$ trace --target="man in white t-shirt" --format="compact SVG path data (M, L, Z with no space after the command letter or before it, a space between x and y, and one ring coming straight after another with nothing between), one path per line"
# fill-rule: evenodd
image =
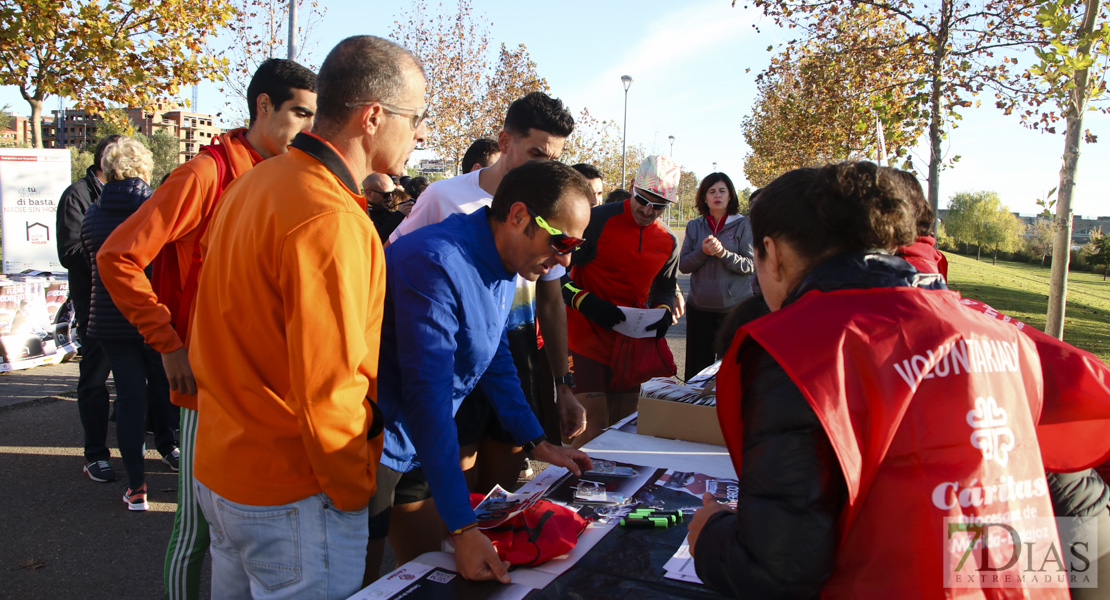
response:
M573 380L569 375L565 309L561 298L560 279L565 271L560 264L534 284L519 278L508 325L509 342L525 394L552 443L559 444L561 437L573 438L585 430L585 410L572 394ZM574 124L573 118L561 102L540 92L534 92L512 102L497 140L501 153L497 162L487 168L434 183L425 190L410 214L392 233L389 242L458 213L468 214L490 205L494 194L506 173L532 159L558 159ZM472 489L489 490L495 482L507 487L515 484L524 460L523 449L513 446L511 437L500 426L489 402L478 389L466 399L456 415L462 463ZM536 321L540 324L550 372L538 361ZM418 508L409 504L394 507L395 518ZM551 397L552 377L556 383L554 403Z

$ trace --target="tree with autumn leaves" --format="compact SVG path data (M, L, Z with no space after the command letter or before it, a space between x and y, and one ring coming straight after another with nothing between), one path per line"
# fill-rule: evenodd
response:
M1094 142L1094 136L1083 129L1084 114L1095 107L1094 101L1105 100L1106 75L1110 69L1110 10L1099 0L1038 0L1035 17L1046 40L1036 53L1038 60L1010 90L1014 92L1011 104L1027 106L1022 116L1023 122L1042 125L1051 132L1053 123L1062 116L1066 123L1063 158L1056 202L1055 234L1049 300L1045 332L1062 340L1063 335L1072 228L1071 201L1075 185L1082 139ZM1100 108L1104 113L1108 110L1104 103Z
M796 168L851 158L875 158L884 153L891 160L905 159L925 127L924 115L909 98L917 92L913 84L912 61L907 45L897 43L905 39L904 27L867 6L853 6L834 22L835 32L828 41L818 41L792 46L774 56L768 69L756 77L757 94L752 113L742 120L742 131L751 150L745 157L745 176L755 185L764 186L780 174ZM861 55L853 50L862 47L875 48L871 54Z
M902 116L925 122L929 139L928 197L934 209L939 208L939 174L944 162L942 143L947 128L958 126L960 109L970 107L975 96L1016 78L1013 61L1003 59L1004 55L1013 56L1044 41L1044 36L1032 16L1035 0L942 0L926 3L909 0L754 0L754 4L788 31L801 32L801 39L784 44L785 52L804 51L810 59L851 68L853 62L890 67L876 74L882 86L868 85L868 89L879 87L898 92L902 98L887 98L878 105L892 109L892 117ZM866 29L854 35L844 35L858 11L866 11L870 21L892 35L866 35ZM897 54L897 60L883 58Z
M941 146L945 129L957 126L962 108L970 107L973 99L984 91L994 92L996 106L1006 113L1019 115L1022 124L1054 134L1058 120L1066 120L1065 145L1059 185L1052 275L1046 332L1062 338L1071 229L1070 205L1082 139L1092 143L1096 137L1082 128L1083 116L1105 91L1105 75L1110 66L1110 12L1100 0L944 0L924 4L910 0L754 0L754 4L786 29L803 31L803 39L789 42L786 53L813 53L819 61L834 67L844 60L867 60L887 51L904 50L902 86L911 93L901 106L910 116L924 115L929 125L928 195L933 208L938 209L939 173L943 163ZM862 8L903 29L905 34L876 44L867 36L862 43L842 32L843 15ZM1038 60L1030 67L1020 66L1032 53Z
M454 12L433 12L425 0L416 0L396 21L390 36L414 53L423 63L427 82L428 136L425 148L458 166L465 151L474 140L483 137L495 137L502 127L504 116L511 102L533 91L551 92L546 79L541 77L524 44L501 44L494 62L488 60L490 45L488 25L474 13L470 0L458 0ZM597 119L584 107L575 112L575 131L566 141L561 160L568 164L583 162L591 163L602 172L608 190L620 186L621 136L615 122ZM628 149L628 164L636 166L646 153L642 147L632 144Z
M495 137L500 130L505 112L512 101L532 91L549 92L547 81L537 74L536 66L522 43L512 48L502 43L496 63L491 65L487 59L490 41L487 25L479 24L469 0L459 0L454 14L442 12L432 13L425 0L415 0L412 6L396 21L390 36L414 54L423 64L427 83L428 133L426 148L458 166L466 150L474 140L483 137Z
M42 147L41 125L43 100L50 95L73 99L78 107L98 112L112 105L149 108L178 96L180 87L223 76L227 60L205 51L205 42L231 18L232 10L226 0L195 2L188 0L125 0L105 3L88 0L7 0L0 7L0 85L14 85L31 107L34 147Z

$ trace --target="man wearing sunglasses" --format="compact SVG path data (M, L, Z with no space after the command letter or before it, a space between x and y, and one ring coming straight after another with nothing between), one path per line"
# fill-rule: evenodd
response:
M403 213L393 210L392 206L394 202L393 196L396 189L392 179L387 175L380 173L372 173L363 180L362 185L363 194L367 202L368 214L383 242L405 217Z
M520 277L508 325L508 339L525 395L552 440L575 437L585 429L585 411L571 392L566 337L566 314L560 291L560 279L564 273L562 264L558 264L534 283ZM468 214L489 205L505 174L531 160L559 158L574 125L574 119L562 102L541 92L533 92L514 101L507 110L502 130L496 138L501 154L491 167L433 183L422 195L411 213L391 235L392 241L458 213ZM481 389L476 389L456 415L462 449L462 460L473 489L487 491L496 483L508 488L516 482L525 459L523 451L512 443L512 435L502 427ZM403 511L399 510L396 519L405 519ZM542 329L542 341L538 339L537 329ZM546 357L539 352L541 344Z
M577 474L592 467L589 458L580 451L549 443L522 390L510 350L506 327L512 311L517 276L533 282L556 266L567 266L571 253L583 243L592 192L584 178L571 168L553 161L531 161L509 172L501 182L491 204L466 215L456 215L398 240L386 249L387 289L380 358L379 402L385 416L386 432L377 492L370 506L371 551L367 566L368 579L376 578L394 504L407 504L408 521L424 524L418 528L397 526L390 540L400 563L440 547L444 523L455 540L457 569L467 579L495 579L508 584L507 564L501 563L488 539L478 531L459 457L461 434L453 418L472 390L480 387L517 446L525 447L536 459L567 468Z
M670 156L648 156L639 167L632 186L632 197L620 203L604 204L593 209L586 233L586 243L574 256L569 276L564 278L563 297L567 304L568 337L577 397L587 412L587 430L574 443L579 446L598 436L604 428L636 410L639 391L610 389L612 355L618 334L611 329L626 318L618 307L667 308L662 319L646 328L663 338L672 323L679 249L675 236L657 220L677 198L680 169Z

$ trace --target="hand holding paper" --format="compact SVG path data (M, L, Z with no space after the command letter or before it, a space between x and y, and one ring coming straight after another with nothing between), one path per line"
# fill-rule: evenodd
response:
M640 309L621 306L617 307L625 316L625 320L613 327L614 331L632 338L638 338L659 337L655 328L647 329L658 324L660 320L666 318L668 325L671 319L668 310L663 308L653 309Z

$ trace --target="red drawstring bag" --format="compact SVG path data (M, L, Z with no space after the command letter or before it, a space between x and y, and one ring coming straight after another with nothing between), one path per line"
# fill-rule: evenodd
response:
M655 377L665 377L674 376L677 372L675 361L665 338L632 338L618 333L612 354L610 390L619 391L637 388L644 382Z
M565 554L575 547L578 537L589 523L567 507L544 500L539 501L507 521L492 528L480 530L489 538L501 559L515 566L533 567ZM472 507L476 507L485 498L482 494L470 494Z

